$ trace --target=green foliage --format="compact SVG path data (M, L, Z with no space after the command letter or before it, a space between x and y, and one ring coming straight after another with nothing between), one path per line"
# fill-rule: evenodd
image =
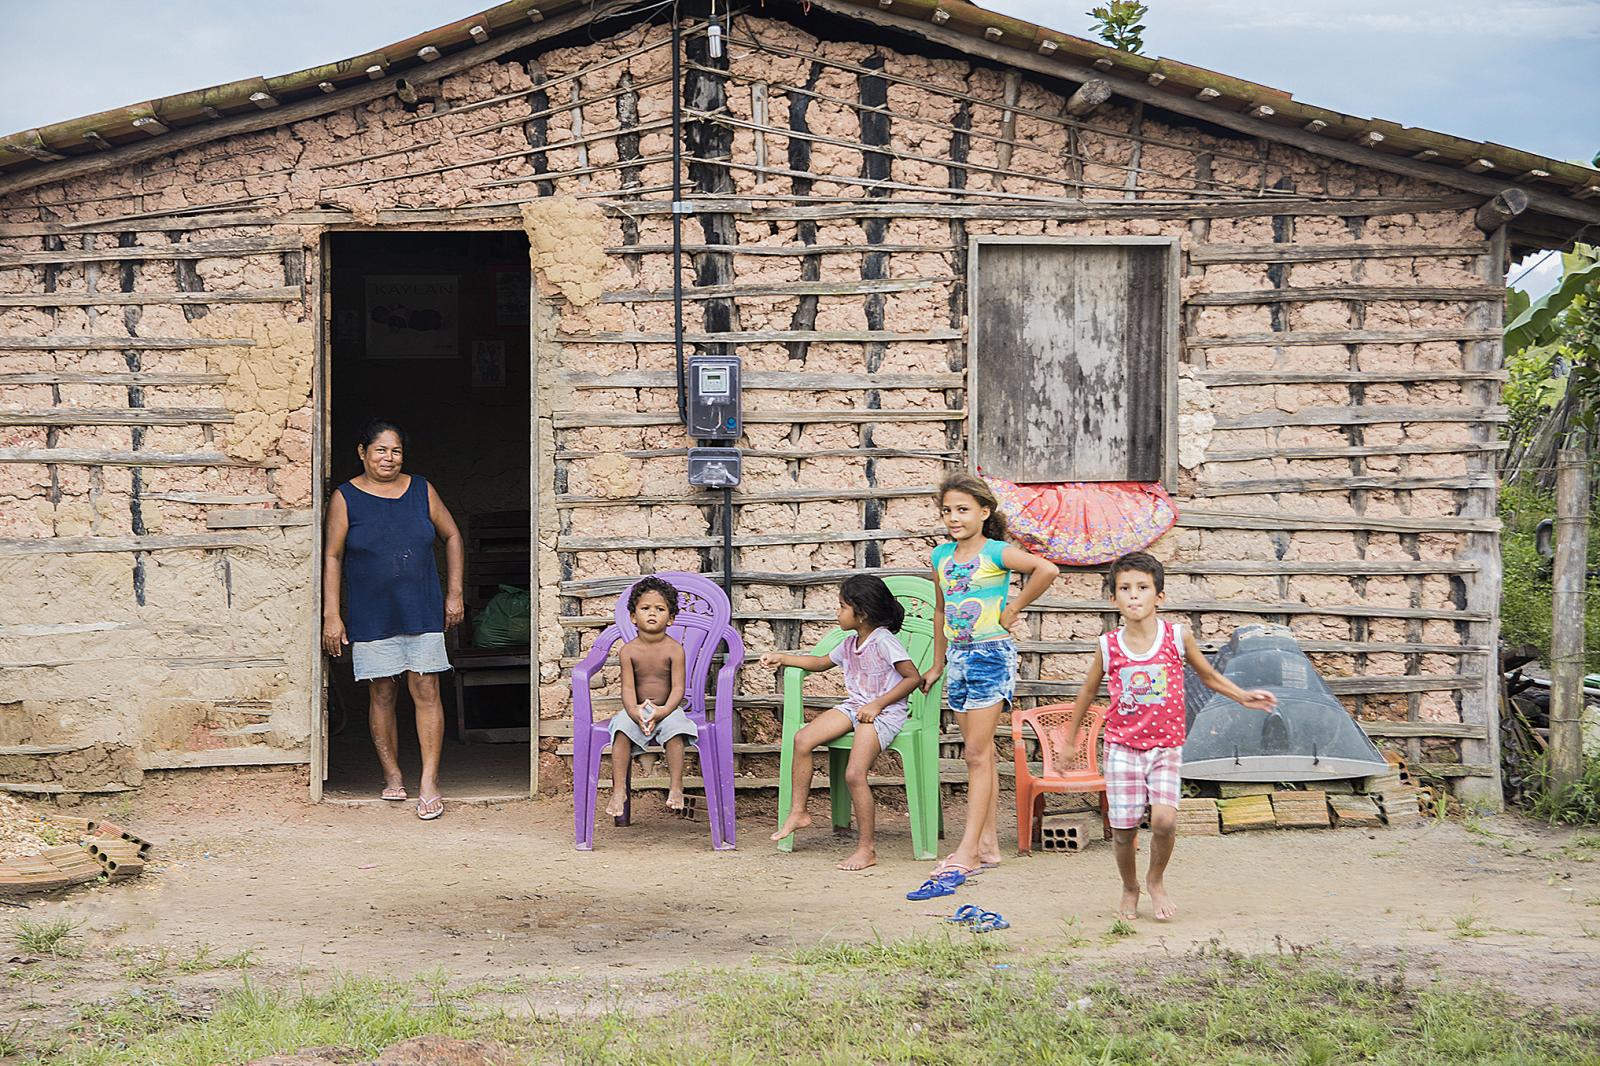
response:
M1110 2L1093 8L1087 13L1095 22L1094 28L1097 36L1116 49L1134 54L1140 54L1143 48L1142 33L1146 27L1141 21L1148 12L1148 5L1134 0L1110 0Z
M1528 769L1533 800L1530 809L1533 815L1552 824L1581 825L1600 825L1600 759L1586 760L1583 774L1571 785L1564 789L1552 789L1547 759L1542 756Z
M916 964L930 948L879 943L841 972L846 955L823 948L812 963L755 962L726 970L695 970L670 976L643 1010L623 994L586 1003L578 1020L529 994L528 1009L508 1010L474 999L468 990L392 980L342 979L327 991L275 991L247 983L200 1016L170 998L150 994L86 1004L70 1036L35 1059L53 1066L173 1066L236 1062L318 1046L339 1048L341 1060L371 1059L383 1046L424 1033L504 1041L519 1061L609 1064L926 1062L957 1066L1019 1062L1082 1066L1111 1063L1199 1066L1234 1064L1372 1063L1393 1066L1453 1064L1598 1064L1596 1018L1583 1012L1532 1007L1490 988L1377 979L1306 956L1175 957L1154 974L1122 967L1086 983L1080 967L1043 963L1028 952L1008 953L998 967L986 950L955 959L935 940L939 974Z
M47 920L19 919L13 930L13 942L18 949L27 954L42 956L69 957L76 955L76 950L67 944L68 938L75 933L79 923L64 917Z
M1600 409L1600 247L1579 243L1571 253L1563 253L1563 278L1555 289L1534 302L1518 290L1508 290L1507 314L1510 319L1503 336L1510 376L1505 396L1512 416L1506 432L1511 440L1531 438L1539 422L1569 396L1572 400L1572 424L1593 432Z
M1511 483L1503 487L1499 505L1504 526L1501 541L1503 584L1500 618L1502 639L1511 645L1531 644L1545 661L1550 660L1553 590L1550 562L1538 556L1535 531L1541 520L1555 517L1554 495L1524 484ZM1600 670L1600 578L1589 581L1585 605L1586 662L1588 670ZM1600 569L1600 499L1596 500L1590 511L1589 568Z

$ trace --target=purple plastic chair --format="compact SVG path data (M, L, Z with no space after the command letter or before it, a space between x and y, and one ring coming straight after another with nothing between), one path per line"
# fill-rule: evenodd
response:
M722 588L701 575L677 572L656 573L679 591L679 610L668 631L685 649L687 714L697 727L697 751L704 785L713 845L716 850L732 850L735 844L734 774L732 736L734 678L746 655L742 640L730 623L730 604ZM572 670L573 706L575 838L577 850L592 850L601 757L610 740L609 720L594 721L590 679L602 669L615 645L638 635L627 608L627 591L616 600L615 622L600 634L587 656ZM709 719L706 713L707 684L716 651L724 644L728 650L715 679L715 716ZM626 811L616 824L626 825L632 811Z

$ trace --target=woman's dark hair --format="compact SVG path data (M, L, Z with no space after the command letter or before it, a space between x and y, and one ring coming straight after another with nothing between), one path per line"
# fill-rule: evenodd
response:
M379 435L385 432L394 432L399 439L403 450L407 445L407 432L395 422L379 418L373 418L363 425L360 435L360 443L363 448L370 447Z
M981 506L989 509L991 513L984 521L982 531L985 537L992 540L1003 541L1007 535L1007 523L999 508L999 500L993 488L982 478L964 471L947 473L941 481L935 495L935 502L942 507L947 493L954 491L969 495Z
M664 579L654 576L646 576L633 585L629 594L627 604L630 615L634 611L641 598L650 591L660 595L666 603L670 618L675 618L679 608L678 590Z
M897 600L881 578L871 575L857 574L845 579L840 588L839 596L860 617L876 628L887 628L890 632L899 633L904 621L905 609Z

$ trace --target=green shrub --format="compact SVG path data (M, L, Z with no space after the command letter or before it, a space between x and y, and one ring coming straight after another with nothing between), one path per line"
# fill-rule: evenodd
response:
M1550 562L1537 555L1535 531L1541 520L1555 517L1554 495L1526 485L1508 484L1501 489L1500 512L1505 524L1502 535L1503 588L1501 610L1501 638L1509 644L1532 644L1547 664L1550 656L1553 593ZM1586 668L1591 671L1600 670L1600 580L1590 580L1585 604ZM1595 506L1590 513L1589 560L1591 571L1600 567L1600 505Z

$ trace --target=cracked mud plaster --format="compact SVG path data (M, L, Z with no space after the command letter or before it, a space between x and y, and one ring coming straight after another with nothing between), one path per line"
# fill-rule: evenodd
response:
M605 249L607 229L603 210L596 200L581 200L565 195L556 195L522 205L523 226L529 241L531 266L539 278L562 295L572 306L585 306L598 300L603 291L603 279L611 265Z
M227 376L222 396L235 421L225 429L225 450L230 456L247 461L259 461L277 450L290 416L310 402L314 364L314 336L311 322L286 317L276 311L249 305L219 307L195 325L209 336L221 338L253 338L254 346L205 349L209 369Z
M1213 404L1205 384L1196 378L1193 369L1186 364L1179 367L1178 394L1178 461L1181 469L1192 470L1200 466L1209 447L1216 420L1212 410Z

